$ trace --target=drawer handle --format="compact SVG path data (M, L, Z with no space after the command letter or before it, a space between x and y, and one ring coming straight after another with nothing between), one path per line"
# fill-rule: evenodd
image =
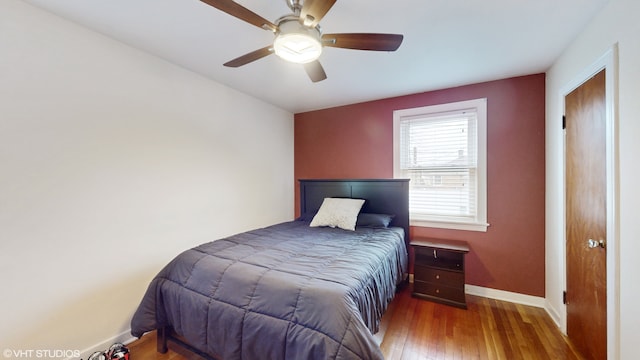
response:
M440 290L438 289L437 288L435 292L439 294Z
M438 275L435 276L436 279L440 279L440 276Z

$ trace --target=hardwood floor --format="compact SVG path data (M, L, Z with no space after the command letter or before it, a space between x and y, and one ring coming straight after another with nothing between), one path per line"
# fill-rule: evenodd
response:
M386 360L505 359L511 360L522 359L582 359L543 309L474 296L467 295L468 311L411 297L411 288L407 285L396 297L383 317L379 336L383 335L381 348ZM165 354L156 353L155 333L152 333L129 345L132 359L180 360L193 359L171 351Z

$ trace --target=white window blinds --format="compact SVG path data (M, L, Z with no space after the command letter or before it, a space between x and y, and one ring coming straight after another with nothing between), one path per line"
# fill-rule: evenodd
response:
M478 167L484 163L479 161L479 136L478 127L481 109L465 102L451 105L458 105L462 107L449 106L428 107L394 112L395 177L410 178L410 212L412 220L421 220L451 223L477 224L486 222L483 194L480 188L486 186L479 176L485 172Z

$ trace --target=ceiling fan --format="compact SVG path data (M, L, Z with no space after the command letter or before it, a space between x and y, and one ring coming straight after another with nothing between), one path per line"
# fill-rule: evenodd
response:
M360 50L387 51L396 51L403 41L403 35L393 34L365 33L351 33L323 34L319 23L337 0L285 0L292 13L281 17L273 23L267 20L232 0L201 0L201 1L226 13L265 30L271 31L276 35L273 44L243 55L224 64L228 67L238 67L260 59L273 53L285 60L303 65L305 70L312 81L316 82L326 79L326 74L318 59L324 46Z

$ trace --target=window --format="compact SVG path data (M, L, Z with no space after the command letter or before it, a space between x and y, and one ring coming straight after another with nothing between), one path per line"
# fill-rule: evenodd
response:
M486 98L467 101L394 111L394 177L399 178L410 178L410 216L412 225L466 230L485 231L488 225L486 214Z

